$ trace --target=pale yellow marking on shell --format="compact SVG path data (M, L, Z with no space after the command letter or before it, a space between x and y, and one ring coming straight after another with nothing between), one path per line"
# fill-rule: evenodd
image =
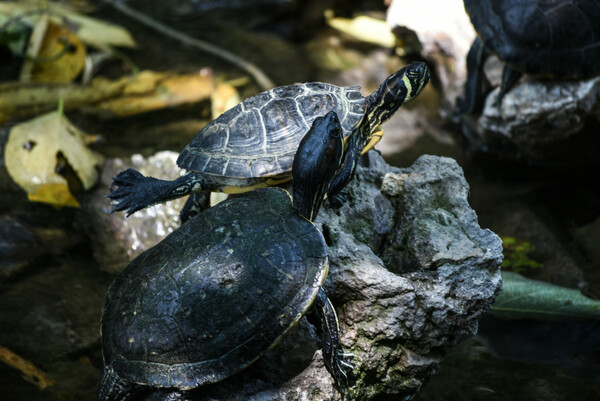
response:
M135 338L129 338L128 341L128 343L132 344L135 340L133 339Z
M255 189L263 188L277 185L291 181L291 176L286 177L277 179L273 178L266 178L265 180L250 186L239 187L237 186L226 186L221 188L220 191L229 194L236 194L248 192Z

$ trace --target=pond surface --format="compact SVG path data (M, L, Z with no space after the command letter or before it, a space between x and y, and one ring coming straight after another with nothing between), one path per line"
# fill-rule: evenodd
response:
M11 257L0 262L3 269L10 267L0 278L0 344L30 361L51 376L55 384L42 392L17 371L0 362L0 387L3 400L95 400L101 365L99 326L102 302L113 276L103 272L91 252L93 239L83 233L84 217L79 210L59 209L28 202L24 193L9 179L1 158L0 183L3 194L0 203L0 250ZM600 197L597 190L600 174L599 166L549 169L506 163L490 155L465 154L460 136L438 117L439 95L431 85L420 99L386 125L387 135L378 148L390 164L408 167L421 153L455 157L463 167L471 188L471 205L478 214L480 224L503 237L513 237L532 243L534 251L529 255L543 266L538 270L526 272L527 276L582 290L596 299L600 293L600 259L589 243L598 244ZM600 400L600 323L596 321L553 322L533 321L503 321L487 315L481 322L479 335L458 345L441 366L438 373L414 399L422 401L447 400ZM261 66L279 84L317 80L373 87L381 74L374 65L402 65L405 61L374 46L368 46L343 37L305 15L305 23L313 27L309 34L292 37L283 12L280 21L253 15L259 34L250 34L238 27L219 22L211 24L195 15L177 20L176 27L229 49ZM208 101L197 105L117 120L102 120L75 113L68 116L84 130L102 135L104 140L93 147L107 157L125 157L137 152L147 156L161 149L181 150L195 132L196 127L210 120ZM103 8L96 16L128 27L139 42L139 49L125 52L141 69L192 71L209 66L217 76L230 80L245 74L214 57L179 44L137 24L109 8ZM345 51L336 54L351 64L347 69L324 68L316 59L324 53L323 43ZM190 127L167 137L158 125L174 121L187 121ZM118 75L126 72L117 60L106 65L106 74ZM258 91L252 83L239 88L242 99ZM382 11L380 2L366 2L363 9ZM0 129L0 142L3 150L9 126ZM426 127L420 123L424 117L429 123Z

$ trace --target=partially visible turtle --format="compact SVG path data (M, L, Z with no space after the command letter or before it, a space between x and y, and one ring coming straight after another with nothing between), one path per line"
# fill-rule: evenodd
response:
M128 215L151 205L191 194L181 213L181 221L185 220L202 208L202 191L233 193L245 192L255 188L273 185L291 180L292 162L300 141L316 118L333 111L339 116L344 135L348 142L346 148L343 165L328 191L330 198L335 196L351 178L361 151L370 149L381 137L370 143L374 133L401 106L419 95L429 80L429 71L426 64L418 62L408 65L387 78L375 92L366 97L362 96L357 86L340 87L325 83L303 83L279 87L259 94L249 98L211 122L198 133L180 154L176 164L188 172L172 182L144 176L134 169L127 169L114 178L109 196L113 201L114 211L126 211Z
M523 73L552 78L586 78L600 74L600 1L596 0L464 0L465 8L478 35L467 56L468 73L464 98L458 103L458 113L462 115L473 114L481 110L485 94L483 65L487 57L492 53L498 56L505 64L500 91L495 104L500 103L505 93L516 83Z
M329 184L341 162L344 147L341 127L334 112L315 119L312 128L301 142L293 164L293 202L288 192L279 188L260 189L225 201L193 217L155 246L134 259L114 281L107 295L102 318L103 375L98 400L121 400L144 388L170 388L184 390L219 381L247 367L278 341L311 307L315 308L323 333L322 346L325 364L340 388L346 387L352 367L349 354L344 354L339 343L337 319L333 307L321 289L328 272L327 246L322 235L313 223Z

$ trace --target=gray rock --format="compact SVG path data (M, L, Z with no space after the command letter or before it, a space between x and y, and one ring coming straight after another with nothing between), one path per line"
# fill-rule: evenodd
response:
M599 143L598 128L600 121L600 77L576 81L554 81L528 80L516 86L505 95L499 107L494 105L499 89L497 88L487 96L484 109L476 124L475 129L485 143L503 142L512 144L522 157L533 163L543 165L596 163L598 154L597 147L593 145Z
M324 288L338 311L344 349L354 354L356 383L349 391L350 398L367 400L379 397L403 397L415 393L432 374L445 355L454 345L476 333L478 320L490 306L501 287L500 266L502 258L501 241L493 232L479 228L476 215L467 202L468 185L458 164L452 159L424 155L409 168L390 168L376 152L369 152L358 169L356 177L347 188L348 202L337 210L324 206L316 222L330 246L330 272ZM333 388L333 381L324 366L314 327L304 318L280 343L249 368L221 382L182 394L157 391L147 399L242 400L339 400L342 396Z
M167 202L147 208L136 213L127 218L121 213L110 214L112 208L107 197L112 179L120 172L128 168L134 168L143 174L162 179L172 180L178 177L179 169L176 164L178 154L174 152L162 151L146 159L139 155L132 156L130 160L110 159L105 162L99 185L87 195L82 205L83 211L82 223L90 237L94 239L91 243L95 257L104 271L114 274L118 273L136 256L157 243L165 236L179 226L179 212L188 197Z

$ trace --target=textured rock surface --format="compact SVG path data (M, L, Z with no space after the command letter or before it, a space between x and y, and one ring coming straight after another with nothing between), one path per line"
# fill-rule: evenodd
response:
M390 167L375 152L369 152L352 183L347 188L348 202L339 209L323 208L316 222L330 245L330 272L325 288L338 312L344 348L355 355L356 383L349 393L354 399L401 398L417 391L433 372L450 348L476 332L478 320L491 304L500 289L501 240L494 234L479 227L475 213L468 204L468 185L458 164L451 159L423 155L411 168L401 169ZM148 399L335 400L342 399L324 366L318 346L318 338L308 316L275 347L249 368L222 382L183 394L158 391L148 395ZM121 214L115 214L127 225ZM124 231L111 226L118 233Z
M496 89L489 94L482 114L477 123L477 130L484 142L503 141L514 144L517 150L527 159L540 164L580 163L594 161L598 157L597 145L600 141L598 134L600 123L600 76L592 79L577 81L546 81L530 80L516 86L505 95L499 107L493 105L499 89Z
M177 153L168 151L162 151L146 159L139 155L132 156L131 160L111 159L105 162L99 185L90 193L86 197L83 207L84 211L82 223L86 228L91 238L96 238L92 245L94 249L94 256L104 271L114 274L120 272L130 260L158 242L165 236L179 226L179 212L188 197L182 198L147 208L132 215L125 220L124 215L120 213L110 214L111 209L110 199L106 198L112 180L119 172L131 167L136 169L143 174L170 180L177 178L180 170L176 165Z

